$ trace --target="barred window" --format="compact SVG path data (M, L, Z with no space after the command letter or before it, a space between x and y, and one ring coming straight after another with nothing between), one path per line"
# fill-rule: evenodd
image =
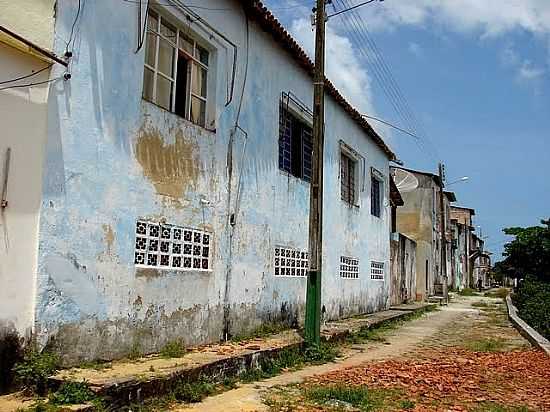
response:
M382 203L381 205L382 199L382 183L380 179L373 175L371 177L371 214L377 217L381 217Z
M135 257L134 264L138 267L179 270L207 271L211 270L211 233L195 229L186 228L174 225L138 220L136 224L135 245Z
M209 52L195 41L192 37L173 26L162 16L150 10L147 17L147 29L145 49L145 63L143 85L143 98L165 109L175 113L199 125L204 127L206 122L207 83L209 59Z
M375 261L371 261L371 279L374 280L384 281L384 262Z
M305 122L291 112L285 103L281 100L280 104L279 125L279 168L284 171L294 176L302 179L308 182L311 180L312 166L312 154L313 150L312 141L312 128Z
M341 198L347 203L351 205L356 205L356 184L355 180L356 172L356 168L357 162L349 156L343 152L341 152L341 160L340 164L341 168Z
M359 279L359 260L353 257L341 256L340 259L340 275L342 278L355 279Z
M308 270L308 254L306 251L283 247L276 247L274 250L274 260L275 276L306 277Z

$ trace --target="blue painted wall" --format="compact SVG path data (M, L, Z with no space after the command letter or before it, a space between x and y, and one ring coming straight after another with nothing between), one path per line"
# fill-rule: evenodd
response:
M209 107L209 119L215 121L215 131L208 131L141 99L144 51L136 52L138 24L137 4L108 0L86 1L77 25L71 68L72 79L53 85L49 102L49 125L39 242L36 331L40 343L63 353L68 364L83 359L121 357L133 348L150 353L178 336L191 345L223 339L224 302L228 302L231 335L252 328L265 321L303 322L306 278L274 277L273 252L275 245L307 249L309 184L278 169L279 100L282 92L291 91L304 102L312 102L311 78L267 34L250 22L247 84L243 84L247 53L245 15L236 2L222 2L233 11L202 13L203 18L238 46L237 72L233 102L225 107L232 63L229 46L195 21L188 28L211 42L213 62L209 77L209 94L215 97ZM331 97L326 104L325 196L323 301L328 319L385 308L389 303L389 247L390 215L388 195L388 158ZM135 221L141 217L211 231L214 239L213 271L205 272L138 270L133 266ZM341 140L365 158L365 180L361 181L360 207L348 207L340 198L339 164ZM63 53L76 12L76 1L58 0L55 51ZM382 218L370 215L370 171L373 166L386 177ZM360 261L360 279L352 280L339 277L340 255L357 257ZM383 261L387 266L385 282L370 279L370 260ZM239 131L230 139L243 86L243 101L239 124L246 134ZM176 7L168 7L161 12L181 21L183 28L190 24ZM229 224L229 215L235 214L235 226ZM219 7L220 1L203 2ZM230 180L227 164L233 167Z

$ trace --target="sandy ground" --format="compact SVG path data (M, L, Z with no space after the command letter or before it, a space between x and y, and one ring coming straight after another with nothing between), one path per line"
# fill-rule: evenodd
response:
M421 318L409 322L388 334L384 343L355 344L345 349L342 358L333 363L316 366L312 366L296 371L285 373L270 379L255 383L243 385L236 389L208 398L201 403L189 406L174 407L173 411L210 411L215 412L222 411L226 412L235 411L269 411L268 407L262 401L271 389L287 384L301 383L315 376L345 369L370 362L407 356L412 356L442 345L448 345L455 335L449 332L457 322L473 325L480 322L480 310L470 305L475 299L459 299L448 306L442 306L440 310L426 314ZM507 325L507 333L515 346L523 346L527 345L523 338Z

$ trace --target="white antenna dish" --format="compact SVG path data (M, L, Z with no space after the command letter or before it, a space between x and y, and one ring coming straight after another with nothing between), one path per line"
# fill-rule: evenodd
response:
M410 192L418 188L419 182L415 175L408 171L401 169L395 169L394 181L399 191L403 193Z

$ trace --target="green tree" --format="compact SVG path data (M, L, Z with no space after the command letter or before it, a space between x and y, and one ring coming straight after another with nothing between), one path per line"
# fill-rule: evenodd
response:
M505 259L499 263L498 269L505 272L508 276L515 277L519 276L523 277L530 274L545 282L550 282L550 219L546 220L541 220L541 226L536 226L524 228L518 227L505 228L503 232L516 238L504 246L504 253Z

